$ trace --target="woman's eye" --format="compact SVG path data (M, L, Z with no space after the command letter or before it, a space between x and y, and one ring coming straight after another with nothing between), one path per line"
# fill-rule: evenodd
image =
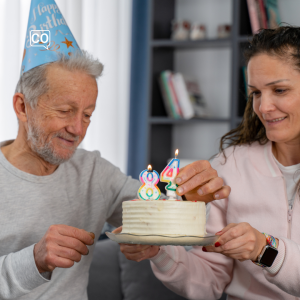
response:
M287 90L283 89L277 89L275 90L277 94L281 94L285 92Z
M259 96L260 92L258 91L254 91L251 93L253 97Z

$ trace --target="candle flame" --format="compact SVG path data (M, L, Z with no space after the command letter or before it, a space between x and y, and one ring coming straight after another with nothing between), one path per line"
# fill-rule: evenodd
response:
M148 172L151 172L152 171L152 167L149 163L148 168Z
M179 150L177 149L176 148L175 155L175 157L176 159L179 153Z

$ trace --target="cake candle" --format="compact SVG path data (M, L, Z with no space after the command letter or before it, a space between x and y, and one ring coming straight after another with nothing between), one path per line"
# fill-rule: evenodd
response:
M160 197L161 193L158 187L157 188L157 184L159 181L159 174L154 169L152 172L152 166L148 164L148 168L147 170L143 170L140 174L139 179L141 181L142 185L139 189L137 194L139 199L142 200L158 200Z
M178 148L175 152L175 158L171 160L167 166L164 169L160 175L160 181L165 182L169 183L168 184L165 188L167 192L166 191L166 195L170 198L167 200L177 200L176 190L178 185L175 183L175 179L179 172L180 159L177 159L179 152Z

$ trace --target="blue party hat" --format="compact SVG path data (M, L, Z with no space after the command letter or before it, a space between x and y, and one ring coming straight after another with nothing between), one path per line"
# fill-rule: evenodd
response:
M40 65L56 61L59 58L57 54L62 53L66 55L67 57L73 55L71 54L77 51L81 51L63 16L54 0L32 0L30 10L23 57L21 71L21 75L25 72Z

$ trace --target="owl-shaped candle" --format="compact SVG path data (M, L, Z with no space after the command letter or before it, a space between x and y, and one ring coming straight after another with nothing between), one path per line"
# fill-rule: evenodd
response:
M137 194L139 199L144 200L157 200L159 199L161 194L160 189L156 186L159 181L159 175L154 169L152 172L152 167L153 166L149 165L147 170L145 170L140 173L139 180L141 181L142 185L139 189Z
M168 184L165 188L166 188L166 193L169 198L169 200L172 200L177 199L176 190L178 185L175 183L175 179L179 171L180 160L178 159L177 158L179 152L178 148L175 152L175 158L170 161L169 163L164 169L160 175L160 181L169 183Z

